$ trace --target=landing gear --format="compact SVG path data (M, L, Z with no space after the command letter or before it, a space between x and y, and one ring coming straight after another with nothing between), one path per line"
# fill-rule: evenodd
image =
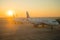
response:
M34 24L34 27L38 27L38 25L36 24Z
M44 29L45 25L43 22L41 25L40 23L41 27L43 27ZM38 27L40 25L38 24L34 24L34 27Z
M45 26L43 23L42 25L43 29Z
M53 31L53 26L51 26L51 31Z

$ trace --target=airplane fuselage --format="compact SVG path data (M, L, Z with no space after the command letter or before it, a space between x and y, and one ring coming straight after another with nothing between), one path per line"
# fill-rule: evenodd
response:
M59 24L55 19L43 18L28 18L28 21L33 24L38 24L38 25L42 23L49 25L59 25Z

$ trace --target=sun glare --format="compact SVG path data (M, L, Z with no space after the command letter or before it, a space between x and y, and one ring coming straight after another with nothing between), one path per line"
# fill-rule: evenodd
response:
M13 16L14 12L12 10L8 10L7 13L8 16Z

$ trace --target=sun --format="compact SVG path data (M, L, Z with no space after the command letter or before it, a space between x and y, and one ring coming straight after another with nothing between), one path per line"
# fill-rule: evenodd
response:
M7 13L8 16L13 16L14 15L14 11L12 10L8 10Z

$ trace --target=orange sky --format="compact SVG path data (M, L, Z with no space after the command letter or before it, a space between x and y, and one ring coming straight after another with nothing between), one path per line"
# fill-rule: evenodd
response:
M59 3L60 4L59 0L0 0L0 17L9 17L6 15L6 11L10 10L14 10L17 17L26 17L26 13L25 15L26 11L28 11L31 17L60 17L60 10L59 12L60 8L60 7Z

